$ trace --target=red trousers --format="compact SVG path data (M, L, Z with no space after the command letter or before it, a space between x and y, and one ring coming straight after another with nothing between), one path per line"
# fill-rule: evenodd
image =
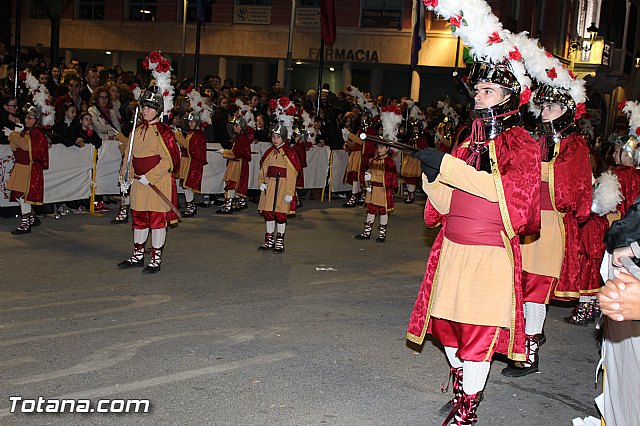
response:
M161 229L166 228L167 224L167 212L145 211L137 211L131 210L132 218L132 227L135 229Z
M275 221L276 223L285 224L287 223L287 213L277 212L263 211L262 214L266 222L267 221Z
M431 334L444 346L453 347L458 348L457 357L464 361L473 361L477 362L490 361L495 353L502 328L495 326L487 326L464 324L442 319L431 317L431 324L432 329ZM508 334L508 329L503 331Z

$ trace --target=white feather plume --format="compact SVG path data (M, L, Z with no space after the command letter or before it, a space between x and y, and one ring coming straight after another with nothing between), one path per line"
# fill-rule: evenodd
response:
M380 115L380 117L383 129L383 138L390 142L396 142L397 140L398 128L403 119L402 114L397 113L401 110L397 109L396 111L385 111L383 108L383 112Z
M29 91L32 96L33 102L41 111L41 125L44 127L49 127L53 125L55 121L55 111L52 104L52 99L45 85L38 82L38 81L31 73L29 69L25 69L25 83Z
M637 101L626 101L623 111L627 116L629 121L630 129L629 134L640 138L640 103Z
M190 90L187 94L191 109L199 115L201 122L204 126L209 126L212 122L212 109L202 97L200 93L196 90Z
M621 190L620 184L617 176L611 172L607 171L600 176L597 180L593 192L593 200L591 210L598 215L603 216L617 210L617 206L624 200Z
M242 117L246 120L248 128L249 126L254 130L256 126L253 112L249 106L244 104L240 99L236 99L235 104L238 108Z

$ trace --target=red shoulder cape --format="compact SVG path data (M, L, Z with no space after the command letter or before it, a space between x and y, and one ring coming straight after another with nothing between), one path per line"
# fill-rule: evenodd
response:
M11 199L14 200L20 197L24 197L25 202L38 205L43 203L44 181L43 170L48 169L49 165L48 147L48 142L44 133L39 127L26 131L30 138L31 154L30 174L29 187L26 194L14 194L12 191Z
M175 135L172 130L167 124L161 122L155 123L155 124L170 155L172 160L172 169L168 172L175 174L179 172L180 164L180 149L175 137ZM171 200L173 205L178 208L178 202L177 187L175 179L172 179L172 193ZM167 219L168 223L173 224L178 222L178 217L171 209L167 214Z
M191 189L197 192L201 192L201 185L203 173L203 167L207 164L206 153L206 137L202 129L196 129L191 132L188 149L190 157L190 166L183 186Z

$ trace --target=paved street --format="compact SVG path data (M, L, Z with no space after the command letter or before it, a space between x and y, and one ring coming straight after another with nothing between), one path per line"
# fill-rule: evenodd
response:
M132 247L130 226L109 224L115 212L103 217L71 215L58 220L46 216L30 235L14 236L8 232L18 224L18 219L0 219L0 332L0 425L154 424L159 425L439 425L443 419L436 411L451 396L440 391L449 371L443 352L428 341L419 353L406 345L405 330L435 233L422 223L423 202L407 206L397 197L397 211L391 216L386 244L356 240L351 236L362 231L365 210L340 208L343 199L325 203L310 200L286 228L286 254L256 252L264 237L264 224L252 203L249 210L230 216L217 216L212 209L199 209L198 216L169 231L161 271L154 276L145 276L138 270L117 270L116 263L129 257ZM571 326L562 321L569 308L552 306L545 330L548 340L541 352L540 374L512 380L499 374L505 363L495 361L479 412L480 425L569 425L573 417L597 414L592 400L599 392L593 381L599 351L594 329ZM148 414L11 414L9 396L28 398L149 399L153 408Z

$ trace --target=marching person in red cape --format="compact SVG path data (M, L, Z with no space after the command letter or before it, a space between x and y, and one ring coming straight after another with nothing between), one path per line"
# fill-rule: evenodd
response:
M527 350L527 360L514 362L501 371L504 376L521 377L538 371L540 341L546 316L546 306L551 298L566 300L580 298L580 275L578 224L586 221L590 214L592 201L591 192L591 170L588 146L575 125L578 105L567 89L541 84L536 91L533 101L541 110L539 118L541 134L539 141L542 161L541 210L541 229L539 233L524 237L521 242L523 275L522 279Z
M410 156L409 153L405 153L402 157L401 170L401 176L407 187L408 196L404 203L407 204L413 204L415 201L415 192L417 188L418 182L422 174L420 165L420 161ZM413 120L411 127L411 134L407 143L412 146L416 147L420 149L424 149L428 147L428 141L423 129L424 121Z
M296 207L295 194L297 175L302 172L302 168L294 151L286 143L292 131L282 121L273 125L271 129L272 141L273 146L266 151L261 160L261 166L258 180L261 193L258 208L264 218L266 227L265 242L257 249L262 251L271 250L277 253L281 253L285 251L284 238L287 221L287 215L295 213ZM273 236L277 229L277 235Z
M173 175L180 165L180 150L171 127L160 121L160 115L163 110L163 95L146 90L140 99L142 121L134 130L134 139L131 152L132 158L129 174L133 179L133 183L125 181L127 161L123 162L119 179L121 188L126 188L131 185L130 199L134 245L133 255L128 259L118 264L118 268L144 267L145 245L151 229L151 260L143 270L144 273L155 273L160 270L168 223L177 223L178 219L171 206L160 197L153 188L158 190L177 208L178 204L176 183ZM129 158L130 146L126 146L125 159Z
M469 139L449 155L434 148L419 151L414 155L422 161L424 188L428 196L424 214L427 227L443 226L431 248L425 275L408 325L407 340L420 345L428 333L443 344L453 380L454 397L446 407L449 414L444 424L452 420L457 424L474 424L477 419L476 411L481 400L493 355L496 351L507 355L512 360L525 361L526 355L521 277L520 236L535 233L540 229L540 150L536 141L521 127L519 110L521 86L509 63L475 62L470 71L469 83L474 92L473 131Z
M20 225L10 233L17 235L30 233L32 227L40 225L40 220L33 214L32 205L43 205L44 179L43 170L48 169L49 163L48 151L49 147L45 134L39 126L42 112L37 105L28 104L23 108L25 115L24 128L19 131L15 130L8 134L8 138L15 162L9 178L6 184L6 188L11 191L9 200L19 202L21 213Z
M218 151L227 161L227 167L223 179L226 182L225 187L225 201L223 207L215 212L218 214L233 214L234 211L239 211L248 208L247 199L248 195L249 163L251 160L251 145L254 140L255 121L249 107L237 100L236 104L239 108L235 115L230 120L234 135L231 149L220 148Z
M207 163L206 139L204 131L202 129L202 118L200 114L192 110L187 113L186 118L190 129L185 137L181 131L175 132L177 142L180 146L181 150L180 168L179 175L185 196L185 211L181 213L183 217L194 217L197 213L196 205L194 201L194 193L200 193L204 167Z

